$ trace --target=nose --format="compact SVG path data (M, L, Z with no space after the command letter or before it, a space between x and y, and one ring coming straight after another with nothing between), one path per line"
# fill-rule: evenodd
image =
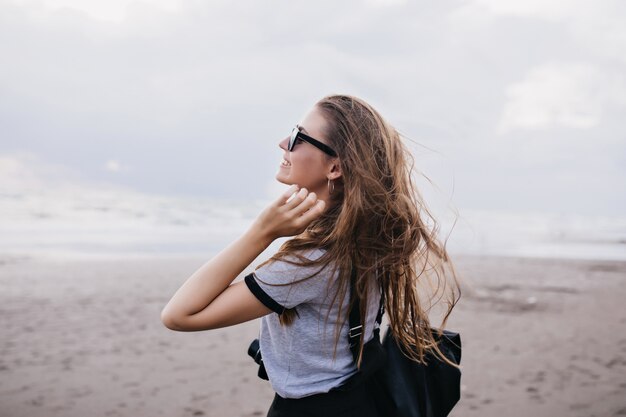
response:
M289 139L289 137L285 137L280 143L279 141L279 147L285 151L287 151L288 147Z

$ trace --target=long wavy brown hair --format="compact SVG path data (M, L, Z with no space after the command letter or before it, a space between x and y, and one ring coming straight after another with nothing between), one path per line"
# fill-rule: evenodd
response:
M328 266L338 275L338 285L332 303L343 302L350 285L352 267L357 269L356 289L361 300L360 307L361 317L367 317L368 284L374 279L385 293L385 306L391 332L411 359L424 363L424 356L428 351L450 364L438 347L432 332L429 316L432 307L443 301L447 304L439 330L445 328L449 316L460 297L461 292L456 273L445 247L438 238L439 225L427 207L412 178L414 159L398 131L392 126L371 106L359 98L345 95L329 95L315 104L327 121L325 137L338 154L342 175L336 182L325 212L310 224L304 232L283 243L278 252L257 267L279 260L304 267L320 265L316 273L303 279L309 279ZM279 318L281 324L290 325L296 318L297 310L288 308ZM307 259L300 253L315 248L326 249L322 256L314 260ZM335 355L341 327L349 317L347 313L335 322ZM365 334L363 330L360 341L360 351L357 366L360 370ZM298 263L284 258L288 255L297 257Z

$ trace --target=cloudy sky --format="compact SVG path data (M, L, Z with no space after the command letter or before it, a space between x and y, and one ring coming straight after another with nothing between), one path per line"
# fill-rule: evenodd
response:
M461 208L563 212L609 215L626 213L626 2L619 0L583 0L327 1L264 1L0 0L0 185L18 186L31 178L65 177L88 183L109 183L148 193L234 199L267 198L280 189L274 178L282 153L277 144L318 98L330 93L349 93L366 99L411 140L418 167L435 181L443 193Z

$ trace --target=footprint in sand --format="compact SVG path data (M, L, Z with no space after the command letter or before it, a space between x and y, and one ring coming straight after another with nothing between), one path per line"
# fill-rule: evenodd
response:
M183 408L192 415L195 416L200 416L205 414L206 413L202 410L192 408L188 407Z
M40 395L26 402L28 403L28 404L39 407L40 406L42 406L44 402L44 396Z
M570 410L585 410L590 408L591 404L576 403L569 406Z
M541 396L540 391L537 387L531 386L530 386L526 388L526 392L529 393L530 398L535 401L539 402L543 402L543 397Z
M546 375L545 371L539 371L535 376L535 377L533 380L533 382L539 383L545 381L545 375Z

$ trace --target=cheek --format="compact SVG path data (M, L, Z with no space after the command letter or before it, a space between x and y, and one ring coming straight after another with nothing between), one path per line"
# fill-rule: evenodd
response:
M300 172L305 172L308 174L313 174L322 170L323 168L323 162L317 155L313 155L306 153L300 154L292 154L291 160L292 164L291 169Z
M292 165L292 168L295 168L299 170L304 168L305 169L309 168L311 166L311 162L310 158L309 158L304 155L292 155L291 161Z
M310 176L314 176L322 170L322 166L319 161L315 158L307 158L302 160L299 165L297 169L299 171L305 171Z

